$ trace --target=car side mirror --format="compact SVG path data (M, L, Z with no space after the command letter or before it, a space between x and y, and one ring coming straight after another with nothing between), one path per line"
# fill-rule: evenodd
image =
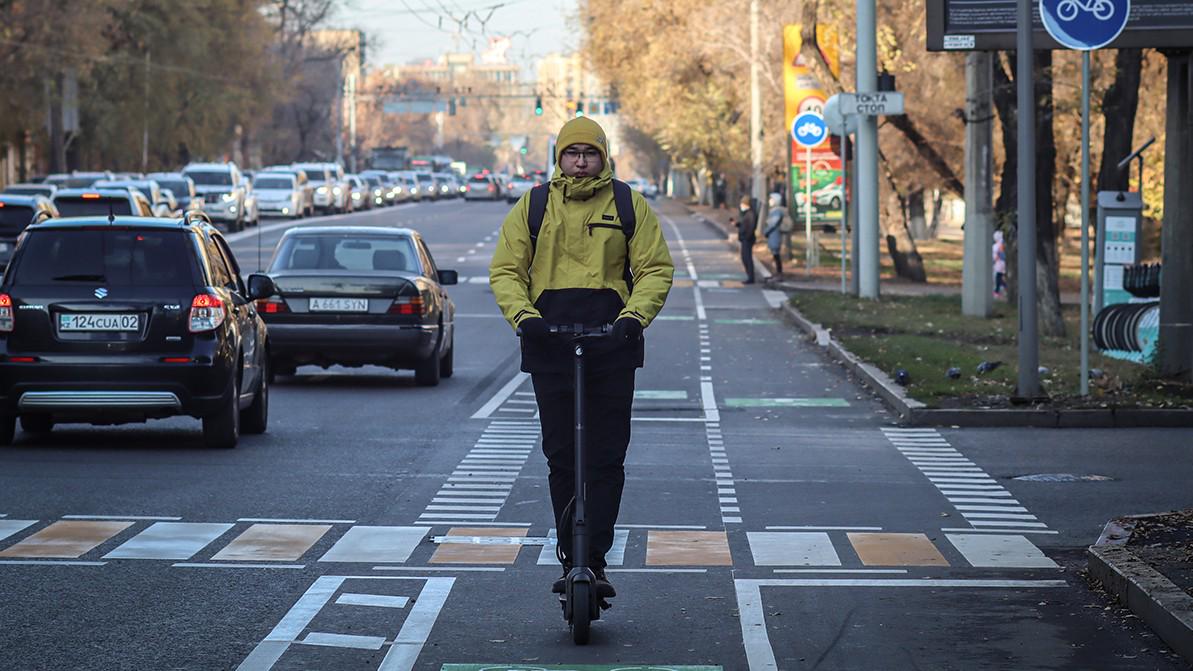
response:
M439 284L446 286L449 285L456 285L458 282L458 272L454 270L438 270L438 278Z
M277 290L276 286L272 279L268 275L260 274L251 274L248 278L248 298L251 300L258 300L267 298L276 294Z

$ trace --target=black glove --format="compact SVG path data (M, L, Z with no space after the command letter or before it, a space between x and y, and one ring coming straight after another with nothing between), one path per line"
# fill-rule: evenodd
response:
M643 330L643 326L636 318L630 317L624 317L619 319L614 323L612 331L612 339L616 342L638 342L641 338Z
M529 317L520 322L518 328L519 335L527 341L542 341L548 338L550 334L549 328L545 320L539 317Z

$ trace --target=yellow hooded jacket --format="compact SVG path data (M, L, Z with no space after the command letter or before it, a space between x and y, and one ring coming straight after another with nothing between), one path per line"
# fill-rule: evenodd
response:
M490 284L502 313L513 328L528 317L542 317L550 324L610 324L622 317L633 317L646 328L662 308L672 283L674 265L656 216L642 195L634 191L632 197L636 223L633 236L627 240L617 216L605 135L596 123L584 116L566 123L557 140L556 168L550 184L547 206L536 247L532 250L528 223L529 193L524 195L505 218L490 267ZM571 369L571 353L566 342L548 344L523 342L522 370L529 372L563 372ZM603 171L595 177L573 178L564 176L558 165L560 152L573 144L588 144L599 149L604 159ZM642 347L598 342L588 348L594 359L588 370L642 366ZM627 253L633 281L632 295L623 277Z

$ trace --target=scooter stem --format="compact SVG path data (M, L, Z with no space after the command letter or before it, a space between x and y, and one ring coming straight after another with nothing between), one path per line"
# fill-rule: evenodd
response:
M575 501L573 511L573 529L572 558L573 566L586 567L588 563L588 535L586 527L585 428L584 414L585 410L584 386L584 346L582 341L577 340L574 344L575 404L574 411L575 419L574 456L575 490Z

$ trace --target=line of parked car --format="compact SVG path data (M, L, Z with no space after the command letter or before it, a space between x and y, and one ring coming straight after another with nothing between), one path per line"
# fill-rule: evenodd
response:
M404 203L462 197L466 190L462 180L450 173L369 170L347 175L338 163L305 162L271 166L255 171L241 170L234 162L219 163L191 163L177 172L134 173L82 172L51 174L35 182L12 184L0 192L0 265L6 264L17 234L36 219L98 215L160 217L176 217L190 211L200 211L232 233L258 224L263 216L298 218L319 214L344 213Z

